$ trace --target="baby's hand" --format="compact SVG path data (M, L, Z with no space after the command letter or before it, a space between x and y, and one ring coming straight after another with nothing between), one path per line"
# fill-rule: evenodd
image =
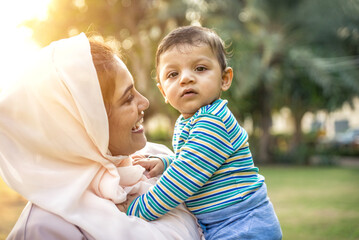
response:
M116 204L117 207L121 212L126 213L127 209L127 206L124 204Z
M146 177L150 178L155 177L163 173L164 169L164 165L162 160L159 158L151 158L137 157L140 155L132 156L133 160L134 158L133 164L135 165L139 165L143 167L147 170L147 173L145 173Z
M128 194L127 196L127 200L124 202L120 204L116 204L117 207L121 212L126 213L129 206L132 202L133 201L140 195L136 193L137 194Z

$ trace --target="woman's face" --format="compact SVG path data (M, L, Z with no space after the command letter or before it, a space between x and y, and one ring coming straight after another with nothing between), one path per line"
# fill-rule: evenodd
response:
M118 73L115 81L116 83L116 87L109 111L108 110L109 128L109 149L112 155L129 155L144 147L146 143L146 139L143 126L141 124L143 121L144 112L149 106L149 101L135 89L133 79L125 64L118 57Z

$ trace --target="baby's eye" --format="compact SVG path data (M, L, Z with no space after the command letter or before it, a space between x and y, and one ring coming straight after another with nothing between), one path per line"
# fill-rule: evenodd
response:
M195 71L197 71L201 72L207 70L207 68L203 66L199 66L195 68Z
M177 76L179 74L176 72L170 72L167 76L167 78L172 78Z

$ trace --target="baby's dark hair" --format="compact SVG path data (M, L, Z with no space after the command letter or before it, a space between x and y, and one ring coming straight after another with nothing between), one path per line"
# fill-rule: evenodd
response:
M161 55L168 50L173 47L181 45L186 44L194 46L198 46L204 44L208 45L216 56L221 67L222 72L226 69L227 65L227 56L228 54L226 50L225 45L222 39L212 30L204 27L194 26L186 26L177 28L164 37L160 43L157 49L156 56L156 68L158 67L160 58ZM158 68L157 73L158 75Z

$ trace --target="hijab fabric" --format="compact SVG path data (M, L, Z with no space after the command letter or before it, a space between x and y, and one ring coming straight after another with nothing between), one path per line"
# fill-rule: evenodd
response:
M153 180L146 181L143 175L144 169L139 166L133 166L128 156L111 156L108 150L109 132L108 120L96 72L91 55L89 42L84 33L77 36L57 41L42 49L38 57L21 76L14 86L0 93L0 174L6 183L31 202L44 209L58 215L87 232L96 239L199 239L195 219L182 207L151 223L135 217L130 217L119 211L115 205L125 202L129 194L142 194L153 184Z

